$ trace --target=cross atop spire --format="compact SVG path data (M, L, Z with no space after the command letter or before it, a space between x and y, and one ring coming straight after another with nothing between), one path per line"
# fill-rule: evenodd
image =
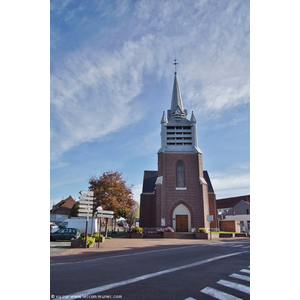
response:
M173 65L174 63L175 66L175 75L177 73L176 70L176 66L178 63L177 64L177 59L175 57Z

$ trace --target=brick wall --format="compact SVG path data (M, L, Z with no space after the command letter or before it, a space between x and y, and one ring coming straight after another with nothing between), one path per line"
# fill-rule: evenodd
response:
M214 193L210 192L209 194L208 192L209 202L209 214L214 216L213 217L214 221L212 223L211 221L210 227L213 228L218 228L218 219L216 203L216 197Z
M155 198L155 194L141 194L140 201L140 227L156 227L155 218L156 214L155 207L156 209Z
M234 232L238 232L238 225L239 221L231 220L221 220L220 223L220 229L222 230L224 229L225 231Z
M158 207L156 209L157 214L156 217L156 226L160 226L161 217L166 219L166 226L172 226L172 214L175 207L181 203L190 208L191 216L191 227L208 227L208 224L206 220L206 215L209 214L209 200L207 186L200 184L199 177L203 177L202 160L202 154L198 153L193 153L189 154L185 153L158 153L158 176L163 176L163 182L162 186L157 186L156 194ZM176 190L176 165L179 160L183 161L185 173L185 184L186 190Z

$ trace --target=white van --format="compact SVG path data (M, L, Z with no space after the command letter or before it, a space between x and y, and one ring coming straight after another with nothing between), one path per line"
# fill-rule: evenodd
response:
M86 218L75 217L71 217L71 218L66 219L59 225L59 229L64 228L74 228L78 229L81 233L85 233L86 227ZM88 225L88 232L89 234L93 234L94 232L98 232L98 225L97 218L89 218Z

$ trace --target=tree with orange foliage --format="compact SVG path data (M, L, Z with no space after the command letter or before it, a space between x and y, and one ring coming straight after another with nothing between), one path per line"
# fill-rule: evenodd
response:
M99 205L105 210L110 210L114 212L114 218L118 218L122 217L126 219L128 215L132 212L135 204L133 197L132 186L128 187L125 180L122 177L122 173L109 171L103 173L100 177L95 176L91 176L89 180L89 190L94 191L95 203L95 210ZM106 234L107 236L107 222L106 224Z

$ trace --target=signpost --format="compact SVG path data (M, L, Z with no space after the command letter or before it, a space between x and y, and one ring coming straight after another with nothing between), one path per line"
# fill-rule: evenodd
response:
M79 193L82 195L93 197L94 197L94 191L91 191L87 190L89 191L83 190L82 189Z
M94 197L94 192L92 191L85 191L83 190L79 192L82 196L79 197L80 201L79 202L78 216L81 217L86 217L86 221L85 240L85 248L87 248L88 229L88 225L89 217L92 217L93 215L93 210L94 200L93 195Z
M109 218L110 219L114 218L113 214L115 213L113 211L103 210L101 206L100 205L97 209L97 217L100 218L100 221L99 236L98 249L100 246L100 241L101 227L101 218L105 218L106 219L106 223L107 222ZM107 223L105 224L107 225Z
M99 218L104 217L102 218L111 219L115 217L112 215L98 214L97 213L97 217L101 217Z
M207 215L207 221L211 223L213 220L213 215ZM212 239L211 226L210 224L210 241Z

